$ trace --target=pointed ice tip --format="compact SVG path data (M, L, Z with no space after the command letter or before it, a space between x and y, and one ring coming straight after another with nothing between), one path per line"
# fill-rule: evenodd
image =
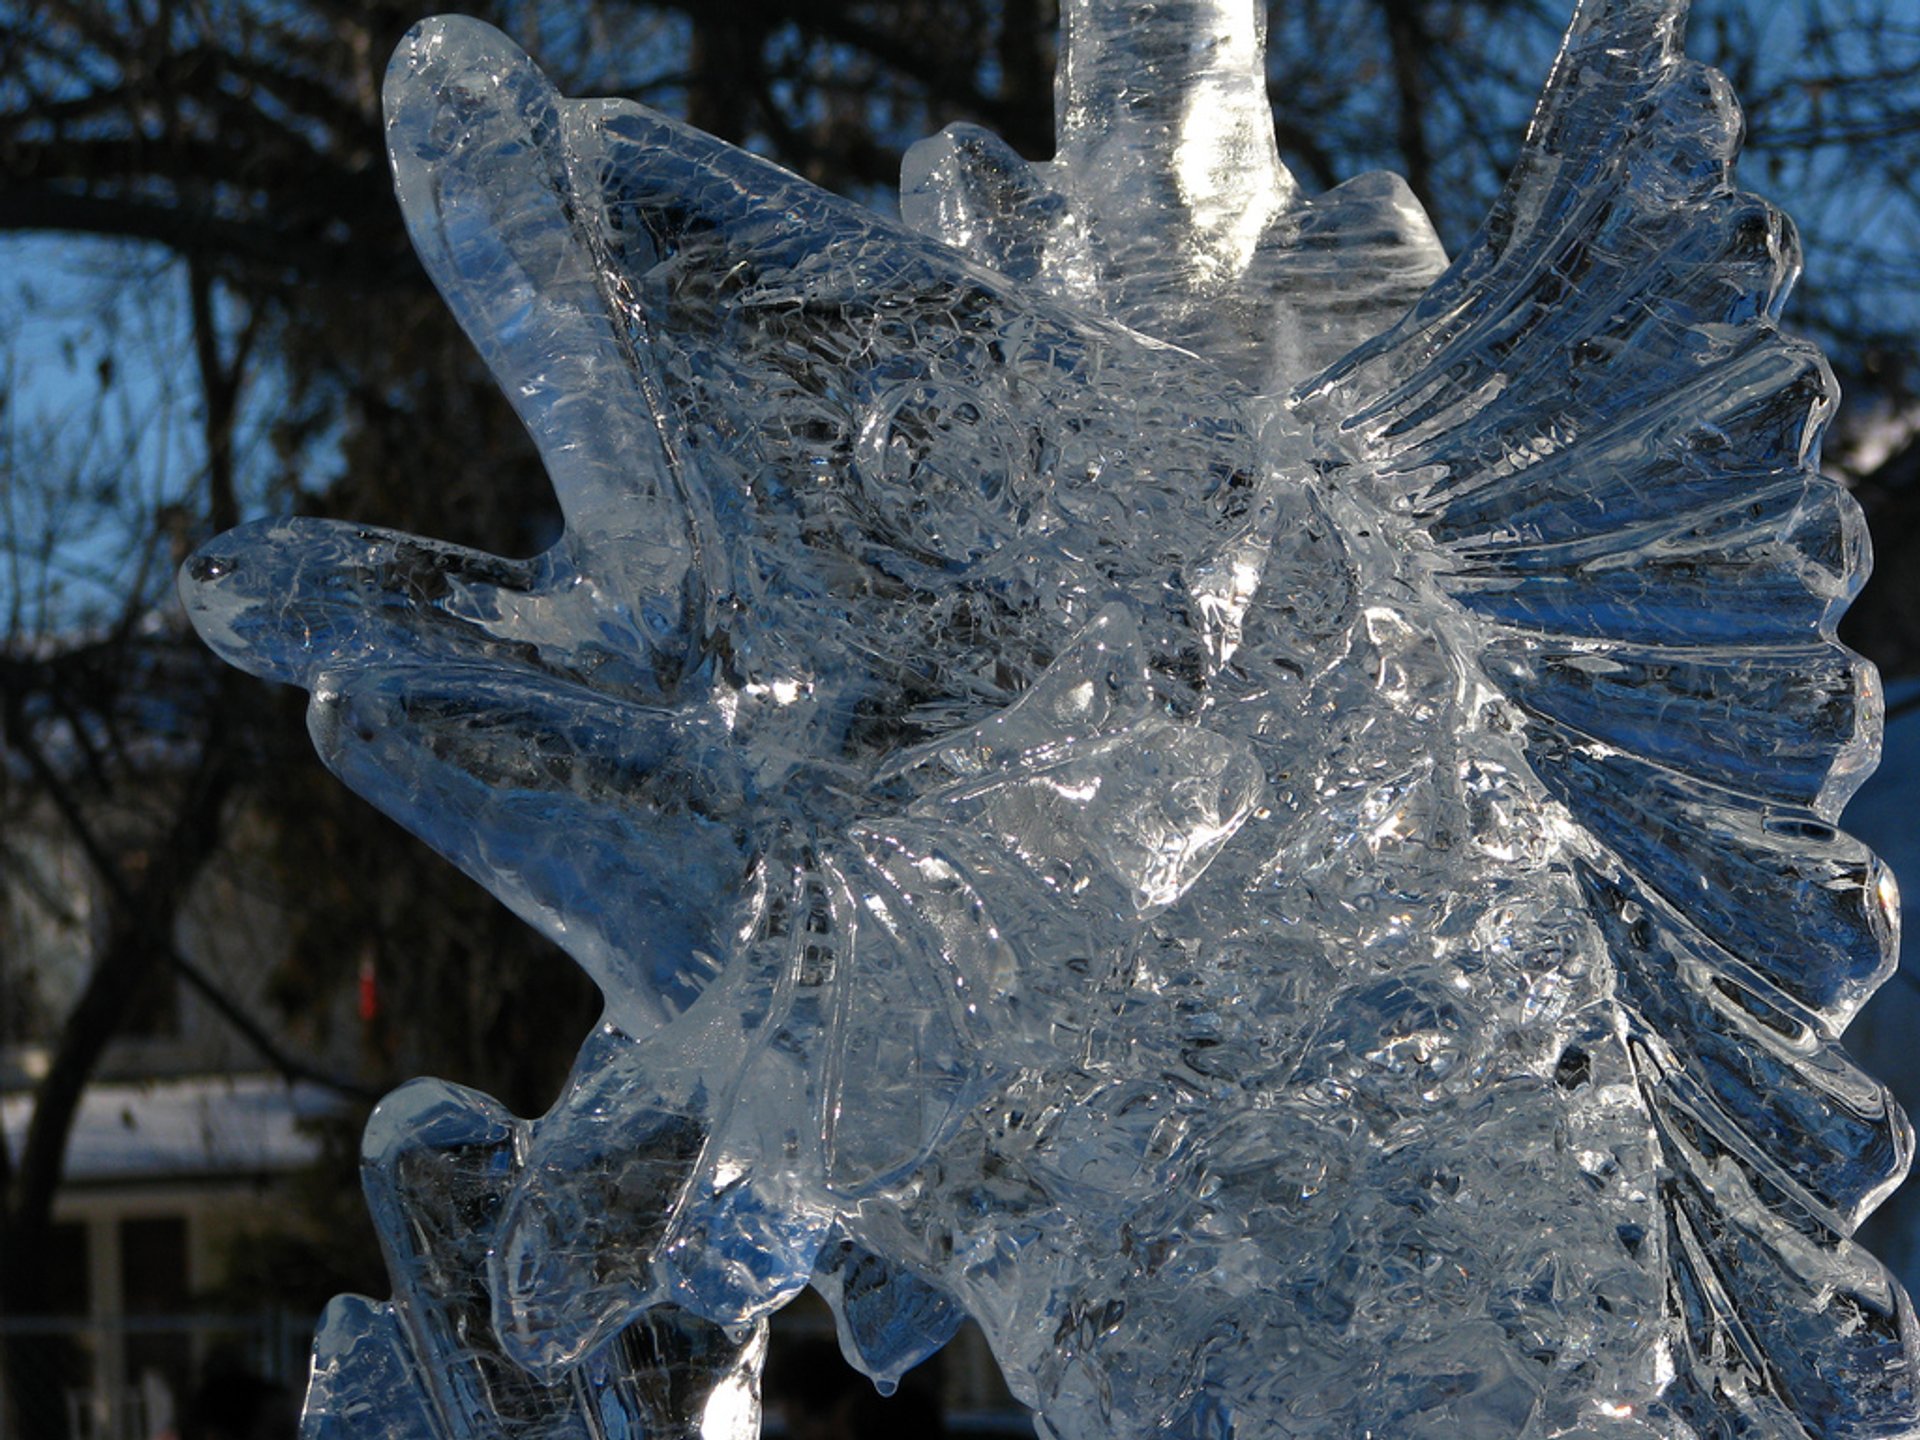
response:
M405 581L393 586L395 552L417 542L385 532L306 517L250 522L216 538L189 557L178 576L179 594L189 619L203 640L227 662L260 678L312 688L325 670L344 661L359 665L417 650L420 642Z
M235 624L238 613L249 605L246 589L250 575L246 559L247 539L244 530L227 532L204 544L185 560L176 577L176 591L189 620L199 637L226 662L254 674L262 673L250 660L252 648Z
M1670 59L1682 53L1690 0L1581 0L1568 27L1567 45L1596 45L1604 52L1620 56L1646 58L1649 50L1662 59Z
M382 102L391 148L395 130L408 112L461 111L471 106L461 104L487 92L515 89L512 83L531 81L538 90L551 91L542 73L522 48L496 27L465 15L442 15L421 20L408 31L396 49L384 76Z
M362 1134L361 1163L393 1170L404 1156L420 1151L445 1152L509 1146L520 1123L500 1102L482 1092L439 1079L423 1077L406 1082L383 1098L369 1117Z
M498 28L469 16L453 14L428 17L411 26L396 49L385 76L386 95L390 104L396 85L408 83L412 76L430 69L455 68L464 71L484 71L531 64L525 52Z

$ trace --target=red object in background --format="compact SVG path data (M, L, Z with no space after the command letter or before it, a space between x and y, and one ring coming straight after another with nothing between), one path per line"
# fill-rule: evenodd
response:
M371 957L361 959L358 971L358 1014L362 1024L371 1024L379 1015L379 995L376 971Z

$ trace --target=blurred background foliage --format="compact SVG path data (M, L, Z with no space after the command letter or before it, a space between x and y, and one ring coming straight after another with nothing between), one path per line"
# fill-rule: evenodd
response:
M0 1042L40 1045L31 1127L0 1149L0 1311L33 1313L46 1297L38 1269L68 1125L105 1056L172 990L213 1009L258 1067L329 1084L359 1105L405 1075L429 1071L491 1091L525 1114L544 1109L596 1010L591 990L563 958L320 771L303 734L301 698L225 671L190 638L171 595L171 572L195 543L245 518L292 512L344 516L521 555L553 539L557 515L529 443L412 258L386 171L378 100L385 61L421 9L391 0L0 0L0 866L9 876L0 923ZM1036 159L1051 150L1054 0L491 0L473 7L532 51L567 93L629 95L769 156L823 185L887 207L904 146L956 119L988 124ZM1920 516L1912 436L1920 424L1920 11L1910 0L1699 0L1690 48L1732 78L1750 119L1743 179L1797 216L1811 261L1791 322L1826 345L1851 399L1829 457L1870 507L1882 553L1901 554ZM1504 175L1568 14L1570 0L1280 0L1270 7L1271 90L1284 158L1314 190L1374 167L1405 173L1454 247L1472 231ZM317 1198L306 1250L276 1255L257 1278L312 1293L379 1282L358 1204ZM1855 641L1896 677L1920 672L1920 579L1894 562L1854 612ZM209 874L228 876L265 920L246 960L219 966L181 937ZM332 1175L315 1196L351 1195L351 1112Z

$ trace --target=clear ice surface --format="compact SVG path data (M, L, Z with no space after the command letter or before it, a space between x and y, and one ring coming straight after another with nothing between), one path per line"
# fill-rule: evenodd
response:
M811 1283L833 1307L848 1360L887 1384L974 1318L1047 1436L1863 1440L1917 1434L1913 1311L1850 1232L1906 1171L1912 1133L1883 1088L1848 1064L1836 1037L1893 963L1897 901L1888 873L1834 821L1878 752L1876 677L1832 635L1869 562L1857 508L1816 466L1835 391L1821 355L1775 326L1799 258L1789 222L1730 183L1741 120L1723 79L1683 57L1679 0L1582 0L1503 198L1450 265L1404 183L1374 175L1308 198L1277 159L1251 0L1067 0L1057 159L1030 166L985 131L955 127L910 152L898 225L632 103L565 99L497 32L453 18L414 31L387 82L392 162L415 245L542 449L567 520L553 550L515 561L349 524L273 520L213 541L182 580L200 632L234 664L312 691L311 733L329 766L561 944L602 986L607 1009L561 1097L534 1121L440 1081L408 1085L374 1115L364 1165L395 1295L335 1301L317 1339L307 1437L753 1437L765 1317Z

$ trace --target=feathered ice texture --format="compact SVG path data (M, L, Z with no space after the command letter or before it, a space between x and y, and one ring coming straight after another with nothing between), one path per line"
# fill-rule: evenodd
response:
M559 546L516 562L350 525L273 521L218 540L189 565L185 594L203 634L237 665L311 689L313 734L328 764L563 945L603 986L607 1016L553 1110L531 1123L436 1081L407 1087L375 1115L365 1161L395 1298L337 1301L318 1339L308 1436L752 1436L763 1317L810 1282L833 1304L849 1359L885 1382L977 1318L1015 1389L1055 1437L1871 1438L1918 1432L1909 1303L1849 1232L1906 1170L1911 1133L1882 1088L1847 1064L1835 1036L1892 963L1896 900L1876 860L1833 825L1879 742L1873 672L1831 637L1868 564L1856 508L1815 466L1834 391L1821 357L1774 327L1798 258L1788 223L1728 182L1740 122L1723 80L1680 55L1680 3L1583 2L1504 198L1451 267L1403 184L1376 176L1306 199L1275 156L1253 6L1241 0L1069 1L1058 159L1031 168L981 131L949 130L908 159L904 229L633 104L564 100L494 31L453 19L414 32L388 82L392 160L418 249L542 447L568 521Z

